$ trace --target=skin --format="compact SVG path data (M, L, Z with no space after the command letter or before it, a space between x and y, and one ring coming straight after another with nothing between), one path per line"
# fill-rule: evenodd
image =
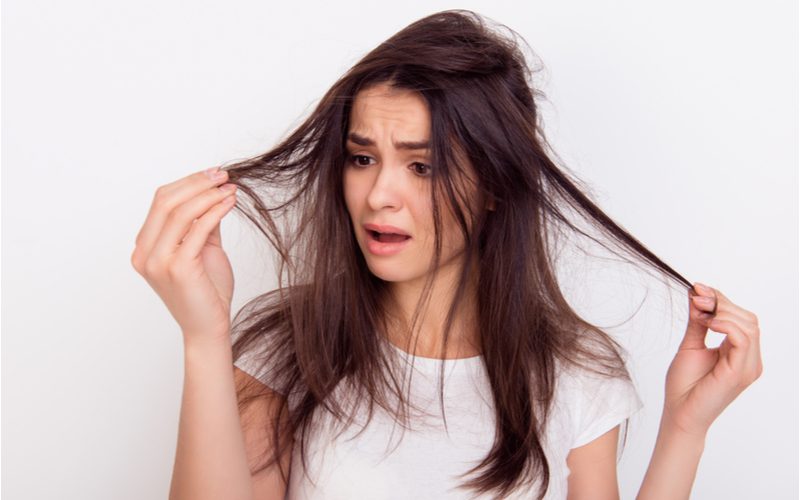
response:
M430 163L425 151L408 151L397 148L395 142L426 140L430 133L430 116L424 100L412 92L394 90L385 85L379 85L357 94L351 115L349 132L372 139L373 145L365 146L348 141L349 160L344 175L345 201L361 248L371 272L389 282L396 307L407 321L419 297L433 254L433 225L431 213L429 179L418 174ZM664 408L657 442L638 496L642 499L688 498L709 426L742 391L760 376L762 369L757 318L754 314L735 304L718 290L696 283L689 293L689 319L683 341L667 373ZM619 427L615 427L601 437L569 453L569 498L619 499L616 469L616 461ZM433 289L434 302L425 311L416 354L438 358L437 349L441 342L443 322L457 270L463 263L463 242L453 219L446 214L444 223L442 264ZM365 222L396 225L412 235L413 239L400 253L390 256L374 256L367 249L367 234L360 229ZM462 332L463 336L456 338L455 358L461 352L477 353L477 332L469 328L472 303L468 302L456 318L454 333ZM709 329L727 336L718 348L705 347L705 335Z
M388 305L397 325L407 325L421 294L434 254L434 230L431 199L430 156L428 149L410 150L398 148L396 143L407 141L426 141L430 139L430 115L425 101L415 92L393 89L384 83L363 90L356 95L350 116L348 132L371 140L374 144L366 146L347 140L348 158L343 177L343 187L346 206L356 232L356 238L369 268L374 275L390 283L393 302ZM464 241L452 212L445 210L443 216L442 251L439 271L433 285L431 300L421 319L416 354L427 357L439 357L447 306L451 303L459 269L464 265ZM478 354L477 333L474 328L475 284L471 282L467 299L458 312L448 342L447 358L466 357ZM389 256L376 256L368 251L368 234L361 228L364 223L388 224L401 228L413 237L400 253ZM406 339L397 329L388 333L391 341L404 346ZM469 193L470 203L476 203L474 184L460 180Z
M182 329L185 341L212 342L224 340L229 336L230 310L234 281L230 262L221 246L220 221L235 204L236 185L226 183L228 173L214 168L196 173L162 186L157 189L145 221L136 238L136 245L131 258L132 265L158 294Z
M664 405L658 435L651 460L637 496L637 500L676 499L688 499L704 447L705 437L713 422L732 401L764 372L760 350L760 330L757 316L734 303L719 290L696 282L688 293L689 317L684 336L666 376ZM571 474L569 478L569 499L593 498L604 499L619 499L616 478L616 461L618 426L596 440L570 452L567 459ZM718 347L710 348L705 345L705 337L709 329L727 335Z
M200 442L219 459L219 442L231 446L223 452L232 470L239 471L243 496L251 487L235 404L230 363L230 310L234 276L220 238L220 221L235 204L235 186L226 183L227 172L200 171L158 188L131 255L131 264L157 292L181 328L188 358L193 359L209 351L230 380L202 380L197 391L200 404L205 396L208 404L193 411L201 416L218 409L226 414L214 417L214 424L199 423L194 431L185 423L186 440L196 444L179 446L179 450L196 448ZM719 290L696 282L688 297L689 319L682 343L667 372L663 412L655 448L637 498L641 500L689 498L707 432L721 412L763 373L758 316L734 303ZM398 317L412 313L433 254L433 226L429 203L430 181L416 173L426 171L418 163L429 165L425 152L398 150L393 142L428 139L430 116L423 100L413 94L377 87L358 95L351 117L351 130L374 140L374 146L347 145L365 168L349 163L344 174L344 188L348 211L356 229L366 222L395 225L409 232L414 238L402 253L388 257L372 256L366 249L365 233L358 231L356 236L372 273L391 283ZM592 442L569 452L569 499L619 499L616 475L617 427ZM450 214L445 213L442 264L433 292L434 301L425 311L417 354L436 358L445 311L443 305L449 303L456 270L463 264L463 242ZM469 329L474 302L468 300L457 316L447 358L476 354L476 331ZM210 484L225 484L230 491L231 478L214 476L216 461L184 465L196 475L181 471L178 477L202 478ZM229 434L206 444L208 429L227 418ZM726 335L719 347L705 347L705 336L709 329ZM200 356L205 371L211 365L207 358ZM181 451L181 457L206 456ZM215 382L222 384L215 392L208 392ZM474 301L474 287L468 296Z

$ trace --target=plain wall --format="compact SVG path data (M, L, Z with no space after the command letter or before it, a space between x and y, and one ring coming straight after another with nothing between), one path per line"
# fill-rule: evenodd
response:
M798 498L798 8L796 2L589 2L398 2L192 2L160 1L114 2L19 0L3 2L2 31L2 494L12 499L135 499L167 497L174 456L183 376L182 335L165 306L128 262L156 187L202 169L265 151L300 122L335 79L374 46L417 18L447 8L471 8L509 26L524 36L544 65L539 81L549 100L542 104L546 132L565 162L593 187L595 197L606 211L685 277L712 285L760 318L764 375L727 408L710 430L695 482L694 499ZM676 292L671 305L663 283L596 262L574 270L593 274L565 287L578 308L613 330L632 354L631 367L646 407L633 420L619 472L622 498L633 498L648 464L660 416L664 376L686 326L686 297ZM239 218L227 216L222 233L237 277L234 307L275 286L265 244Z

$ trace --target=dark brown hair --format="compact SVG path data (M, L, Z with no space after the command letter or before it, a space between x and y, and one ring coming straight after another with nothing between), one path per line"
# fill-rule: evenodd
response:
M425 100L431 115L432 203L436 235L435 258L411 328L427 297L440 256L441 209L453 210L465 240L465 262L478 261L477 277L464 267L445 327L445 343L458 302L465 296L468 278L477 279L480 346L495 404L496 441L483 462L467 473L476 475L462 486L503 496L523 484L540 477L539 499L543 497L551 474L541 439L553 403L557 361L610 377L629 378L621 346L603 330L578 316L562 295L555 271L559 239L569 233L588 238L628 260L642 262L661 275L690 288L691 284L605 214L588 196L589 189L565 168L559 168L543 133L536 101L544 95L533 87L531 72L517 34L470 11L454 10L432 14L407 26L363 57L331 87L308 118L271 151L227 166L231 182L240 186L237 210L248 218L276 249L279 287L248 302L233 319L234 359L253 352L259 364L276 375L273 389L287 396L280 411L292 434L301 435L301 456L305 465L305 443L314 411L327 411L348 426L353 415L331 394L344 380L359 401L368 401L370 419L375 403L403 422L408 418L402 384L391 372L390 355L380 337L386 332L385 306L387 283L372 275L358 246L343 198L343 170L350 109L358 91L379 83L418 93ZM492 200L495 209L463 212L456 181L462 165L456 151L473 166L482 199ZM240 410L265 393L263 387L238 388ZM275 463L288 444L274 425L275 450L257 471Z

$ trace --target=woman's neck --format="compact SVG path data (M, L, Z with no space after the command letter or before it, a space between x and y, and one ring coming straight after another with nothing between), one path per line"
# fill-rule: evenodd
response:
M410 333L410 322L422 292L422 284L406 282L393 284L390 304L386 307L387 314L388 340L398 347L412 354L423 357L452 359L476 356L481 353L477 314L477 273L470 273L471 281L467 286L465 296L459 301L448 336L446 350L443 357L441 351L444 340L444 327L448 311L455 295L455 281L451 273L440 272L433 284L427 306L422 309L416 323L415 331Z

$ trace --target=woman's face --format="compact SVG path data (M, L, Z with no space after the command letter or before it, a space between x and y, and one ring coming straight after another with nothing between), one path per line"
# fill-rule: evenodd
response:
M363 90L356 95L351 112L346 146L348 154L343 176L345 201L359 246L372 273L385 281L398 282L411 282L421 279L422 284L434 255L434 232L431 199L431 156L427 145L430 140L430 114L424 99L414 92L394 89L384 83ZM442 216L442 248L440 269L455 263L460 267L464 246L463 236L445 202L439 203ZM390 225L409 236L399 241L380 241L366 228L367 224Z

